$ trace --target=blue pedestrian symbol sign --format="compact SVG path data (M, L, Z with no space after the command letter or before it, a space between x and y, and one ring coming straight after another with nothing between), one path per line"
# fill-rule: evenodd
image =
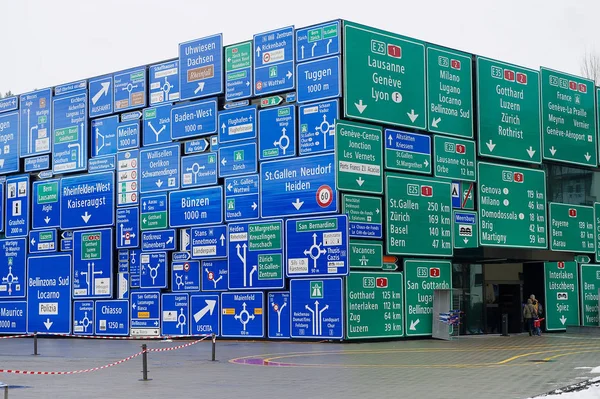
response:
M232 293L226 292L221 294L221 306L222 310L221 315L221 319L222 337L228 337L264 338L264 330L264 293L260 292L254 292Z
M290 338L290 312L291 308L289 303L290 297L290 292L270 292L268 296L268 338L273 339Z
M189 298L188 294L182 293L173 293L169 294L162 294L162 312L161 325L162 335L167 336L183 336L190 335L189 330L190 323L189 320Z
M291 320L291 338L310 338L343 339L343 309L344 291L341 277L331 279L291 279L290 284Z
M209 335L214 333L217 337L219 334L219 295L202 295L194 294L190 296L191 318L191 335Z

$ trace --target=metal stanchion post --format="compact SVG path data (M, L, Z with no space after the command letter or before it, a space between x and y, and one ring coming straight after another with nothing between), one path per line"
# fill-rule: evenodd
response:
M4 385L4 399L8 399L8 385Z
M148 377L147 360L147 346L148 345L144 344L142 346L142 352L143 350L142 357L142 361L143 371L142 369L143 377L143 381L148 381Z
M216 357L216 335L214 332L212 335L212 361L215 361Z
M34 348L34 352L33 355L38 355L38 345L37 336L37 332L34 332L33 339Z

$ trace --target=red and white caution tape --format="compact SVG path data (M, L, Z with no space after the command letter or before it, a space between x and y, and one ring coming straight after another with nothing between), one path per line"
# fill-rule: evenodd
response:
M0 336L0 339L20 338L31 336L33 335L31 334L22 334L18 335L2 336Z
M43 337L53 336L58 337L80 338L83 339L94 339L117 340L166 340L170 339L193 338L193 336L187 335L178 335L156 336L110 336L88 335L65 334L59 333L46 333L42 334L38 333L38 336ZM210 336L209 335L205 335L204 339ZM26 336L30 336L33 334L25 335Z
M198 340L189 343L174 347L166 348L158 348L160 349L155 348L147 349L147 352L158 352L171 351L180 349L188 347L196 344L208 338L209 337L205 337Z

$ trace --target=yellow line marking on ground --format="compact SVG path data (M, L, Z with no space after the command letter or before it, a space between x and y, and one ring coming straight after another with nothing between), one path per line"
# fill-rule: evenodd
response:
M590 350L586 351L578 351L561 354L556 355L542 359L545 361L550 361L560 357L568 356L577 354L590 353L596 352L600 352L600 350Z

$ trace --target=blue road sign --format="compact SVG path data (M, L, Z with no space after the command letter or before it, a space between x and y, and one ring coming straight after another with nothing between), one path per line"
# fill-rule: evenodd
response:
M291 26L280 29L255 35L253 47L254 51L254 92L256 96L289 90L293 90L295 81L294 76L294 27Z
M60 220L61 212L59 203L61 195L58 179L33 182L32 187L33 192L32 195L32 228L36 229L60 226Z
M137 121L141 119L143 115L141 111L130 111L132 112L122 113L121 116L121 122L126 122Z
M150 66L149 71L150 91L149 89L150 99L150 105L155 105L167 102L173 102L178 101L180 97L179 82L179 62L176 60Z
M244 337L263 338L265 334L264 331L264 293L260 292L255 292L233 293L226 292L221 294L221 328L223 337Z
M89 80L89 86L88 90L90 94L89 115L92 118L113 113L114 100L113 81L113 76L111 75Z
M2 99L0 99L0 113L2 113L18 109L18 98L15 96L11 96L13 97L9 97Z
M4 223L5 203L4 197L5 189L5 181L1 181L3 182L0 182L0 232L4 231Z
M14 113L0 114L0 143L3 143L0 147L0 174L6 174L19 171L19 150L18 146L19 142L19 112L12 112Z
M171 190L179 188L180 144L173 144L162 147L154 147L140 150L141 177L140 179L141 193L157 192L162 191Z
M204 136L217 133L217 99L210 99L172 107L171 112L171 130L170 134L172 139L180 139L200 136Z
M213 186L209 187L171 192L169 194L169 227L173 228L213 224L218 224L223 222L223 191L221 186Z
M179 251L183 251L189 253L189 252L191 248L191 228L184 228L179 230L180 232L180 244Z
M268 295L268 338L273 339L290 338L290 292L270 292Z
M29 231L30 207L30 202L31 198L29 182L29 175L20 175L18 176L11 176L6 179L6 184L5 227L5 234L6 238L22 237L26 237Z
M341 56L335 56L301 63L297 65L297 103L304 103L341 97Z
M60 251L63 252L72 252L73 250L73 240L71 239L61 239L60 244Z
M140 288L141 268L141 259L142 251L137 249L129 251L129 268L130 286L133 288Z
M111 227L102 229L79 231L74 232L73 273L73 298L111 298L113 292L112 288L113 276L113 240Z
M0 303L0 334L25 334L27 331L26 321L27 322L27 301L4 301Z
M191 255L193 259L202 259L223 258L227 257L227 225L216 225L218 226L201 227L191 228Z
M291 338L313 338L344 339L343 328L344 323L343 314L343 308L344 294L342 278L331 278L327 279L291 279L290 284L291 321Z
M47 155L43 155L24 159L24 172L31 172L36 171L45 170L50 168L50 155L46 154Z
M129 336L129 300L99 300L95 302L94 321L94 330L96 335L115 336Z
M378 223L363 221L349 221L349 237L358 238L377 238L381 239L382 237L383 226L380 219ZM361 200L359 197L347 195L344 201L345 210L347 213L351 209L353 209L360 213L360 209L359 205ZM375 212L379 214L382 210L377 208L369 210L371 212ZM363 219L371 220L371 216L367 216ZM374 197L362 197L368 199L377 199Z
M88 146L87 139L88 135L87 108L87 92L83 91L69 96L57 97L53 99L52 139L53 149L53 172L57 174L78 171L83 171L87 169L87 150Z
M189 154L200 153L206 151L209 147L209 141L205 138L200 138L202 139L186 141L184 144L184 150L185 154Z
M27 312L28 316L27 323L27 333L56 333L71 334L72 311L71 302L71 254L60 253L44 256L29 256L27 271L28 278L27 291ZM53 267L48 267L49 263Z
M91 156L94 157L112 154L116 154L117 150L117 129L120 123L118 115L117 115L91 120L91 133L92 141Z
M74 335L94 335L94 301L90 300L74 300L73 303L73 322L72 331Z
M238 108L226 111L220 111L218 115L218 121L219 131L218 138L220 144L252 139L256 139L257 110L257 106L249 106L251 107Z
M340 21L332 21L304 28L296 31L296 61L300 62L332 55L339 54L341 46L341 38Z
M26 277L25 271L26 253L26 238L19 239L6 239L0 240L0 299L21 298L25 297Z
M286 220L286 273L290 277L337 276L348 275L348 215L332 216L328 217L296 219Z
M185 336L186 335L190 335L189 306L189 295L185 293L170 293L168 294L162 294L161 303L162 301L162 312L161 325L162 335L168 336L177 335Z
M217 153L213 152L209 152L207 153L203 153L181 157L181 176L182 174L181 188L188 188L215 185L218 183L218 175L217 171L218 167L217 157Z
M296 116L294 104L280 107L266 109L259 111L259 158L261 161L265 160L286 158L295 156L296 152Z
M422 166L413 161L413 154L418 154L431 155L431 136L389 129L385 129L385 145L386 153L388 149L397 152L401 152L405 154L410 154L410 158L407 158L408 155L395 157L396 161L395 168L411 168L414 172L429 173L432 167L426 159Z
M247 174L255 173L258 171L257 152L257 145L255 141L239 143L231 145L219 145L219 177L237 176Z
M120 123L117 129L117 147L119 151L136 148L140 146L140 125L139 121L132 121L134 122Z
M117 275L118 282L117 283L117 299L129 299L130 276L129 272L118 272Z
M165 252L154 252L152 253L141 253L140 266L140 288L167 288L167 257Z
M135 150L121 151L117 153L117 183L116 190L117 206L127 206L139 204L139 186L138 179L139 177L140 151L136 149Z
M210 138L209 136L210 144L210 151L218 151L219 147L218 138L218 136L211 136Z
M299 155L315 154L334 151L335 147L335 120L339 118L339 100L336 99L307 105L303 105L299 107L298 121L299 131Z
M141 198L141 219L140 230L152 230L163 229L167 227L167 220L166 222L167 214L167 194L162 194L158 195L147 195Z
M338 212L338 197L336 187L336 183L334 154L324 154L277 161L265 162L261 163L260 200L261 218L276 217L287 217L297 215L309 215Z
M45 170L38 173L37 176L40 179L48 179L52 177L53 175L53 174L52 170Z
M125 208L118 208L116 211L116 248L139 248L139 224L140 220L139 209L138 207L129 207Z
M142 232L141 241L141 247L142 251L172 251L176 250L176 232L173 228L168 230L160 230L148 231Z
M190 296L191 322L191 335L201 335L206 336L214 333L218 337L220 333L219 328L219 295L205 295L195 294Z
M248 98L252 96L252 45L252 41L249 41L229 46L225 48L226 61L225 74L225 101L233 101Z
M57 237L57 233L56 229L49 229L47 230L34 230L29 233L29 253L32 254L36 253L55 252L58 250Z
M187 100L195 98L204 97L223 93L223 49L222 34L219 34L194 40L179 44L179 78L180 96L182 100Z
M283 242L284 238L283 227L283 221L279 220L233 224L229 224L229 240L228 273L229 279L228 286L230 290L284 288L283 257Z
M130 324L132 336L160 336L160 302L161 296L159 291L131 291L131 320Z
M55 96L64 95L75 92L86 90L87 86L87 80L79 80L81 81L72 82L53 87Z
M116 156L114 153L113 155L101 156L103 157L90 158L88 161L88 173L96 173L110 171L116 171Z
M460 181L452 181L451 189L452 207L456 209L461 209L462 207L462 197L461 193L462 191L461 186L462 186Z
M225 191L225 222L259 219L259 175L255 174L247 176L226 178L224 183Z
M52 111L51 113L52 89L49 88L20 95L20 156L25 157L43 154L51 153L50 142Z
M142 108L146 106L146 70L144 66L143 68L133 69L114 74L114 107L115 113L137 108Z
M225 259L220 259L216 260L203 260L201 266L202 292L221 291L227 291L228 287L228 261Z
M113 172L100 173L61 178L61 194L60 198L61 210L61 221L60 225L61 229L66 230L91 227L106 226L112 226L114 223L114 183L115 181Z
M171 112L172 106L168 104L158 106L144 109L143 116L142 133L143 131L143 146L148 146L160 144L165 144L171 142L170 132L171 130Z
M188 261L182 261L172 262L172 266L171 283L173 292L184 291L200 291L200 262L187 260Z
M189 252L179 251L175 252L172 252L171 256L172 262L184 261L192 259L191 258L191 256Z

